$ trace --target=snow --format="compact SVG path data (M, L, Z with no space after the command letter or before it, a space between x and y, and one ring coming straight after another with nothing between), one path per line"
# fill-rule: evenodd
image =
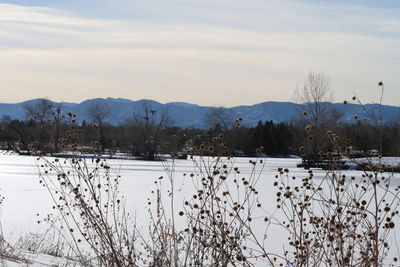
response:
M384 157L380 159L377 157L374 157L370 158L360 158L351 160L350 162L363 163L370 163L374 165L378 165L382 164L386 166L387 167L400 167L400 157Z
M46 188L39 183L37 163L35 157L12 155L0 155L0 195L5 198L2 205L1 224L5 239L11 243L16 242L19 238L32 233L42 233L47 230L47 225L36 223L48 214L52 212L53 203ZM122 176L120 188L122 195L126 196L127 209L136 215L138 225L144 227L148 224L147 199L153 197L151 191L155 189L154 182L161 176L165 175L165 162L151 162L136 160L110 159L107 163ZM295 167L301 160L297 158L265 158L265 165L261 164L259 168L263 168L256 187L259 192L260 201L268 213L275 213L275 189L272 185L278 167L290 169L290 174L300 177L305 177L309 171ZM193 180L182 174L194 172L194 166L192 160L176 160L174 164L177 188L180 188L176 202L178 206L182 204L183 200L194 194ZM274 249L278 252L282 252L282 245L276 245L287 241L281 231L268 231L268 232L268 242L267 247ZM250 158L237 158L234 163L241 171L240 175L244 177L250 175L253 167L249 162ZM36 261L46 262L50 265L54 258L46 255L39 256ZM325 172L321 170L314 170L316 178L325 176ZM396 172L394 186L398 186L400 179L400 174ZM262 235L265 230L265 226L255 226ZM346 171L355 176L361 175L361 171ZM394 158L387 161L400 162L400 158ZM6 266L13 266L10 262ZM91 160L87 161L91 166ZM170 167L172 162L168 161Z
M76 267L81 266L85 266L77 262L66 259L61 257L57 257L45 254L38 254L32 253L28 251L21 251L20 256L27 260L24 264L19 261L10 259L0 259L0 266L14 267L29 266L53 266L51 267L58 266L74 266Z

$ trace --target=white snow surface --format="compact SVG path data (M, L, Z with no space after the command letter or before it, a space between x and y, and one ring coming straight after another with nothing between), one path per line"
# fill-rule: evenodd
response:
M23 263L21 262L16 260L6 259L0 259L0 266L14 267L31 266L49 266L53 267L58 266L75 266L73 267L83 266L83 265L77 262L66 259L61 257L57 257L45 254L37 254L26 251L20 251L20 256L27 260Z
M47 225L36 223L48 214L52 212L53 203L47 190L39 183L37 163L34 156L0 155L0 195L4 197L1 214L1 225L5 239L11 243L16 242L19 238L31 233L42 233L47 230ZM137 224L145 229L148 222L147 202L153 198L151 191L155 189L154 183L160 176L165 175L164 165L160 162L150 162L137 160L107 159L108 164L122 176L120 187L122 195L126 196L127 209L136 214ZM297 158L266 158L264 166L256 187L259 192L259 199L266 211L270 213L274 213L276 204L275 200L276 189L272 186L278 167L290 168L290 174L299 177L306 177L308 171L295 167L301 160ZM179 196L176 200L177 207L182 206L183 200L189 198L194 194L193 181L187 176L183 176L183 173L190 173L194 171L193 160L175 160L175 175ZM267 247L279 253L283 251L283 245L286 241L286 236L280 231L273 231L269 229ZM238 166L243 177L250 174L252 166L249 162L250 158L236 158L235 166ZM40 266L53 265L54 257L43 255L36 256L34 266ZM325 172L321 170L313 170L316 178L325 176ZM400 174L396 173L393 186L399 186ZM256 230L262 235L265 231L265 226L256 226ZM6 266L21 266L17 263L6 262ZM347 171L354 175L361 175L360 171ZM396 162L400 162L399 158L395 158Z
M359 163L370 163L374 165L380 165L382 164L386 166L387 167L399 167L400 165L400 157L384 157L380 159L377 157L372 157L370 158L364 158L352 159L351 161Z

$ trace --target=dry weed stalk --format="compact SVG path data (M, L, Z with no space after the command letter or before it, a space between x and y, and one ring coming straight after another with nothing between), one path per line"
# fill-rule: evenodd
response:
M124 199L119 196L118 189L120 176L116 174L110 175L110 167L105 160L97 157L93 161L93 167L83 158L54 159L46 158L39 158L41 183L47 188L55 204L52 209L59 212L48 216L45 221L53 223L57 220L62 222L61 229L66 230L70 238L70 244L77 254L84 260L84 254L81 250L82 243L86 242L94 253L98 262L105 266L134 266L136 261L135 240L135 225L131 223L129 215L125 211L123 204Z
M344 158L351 162L357 163L352 157L355 148L351 146L351 141L329 129L327 134L333 149L329 151L321 151L319 155L331 157L330 165L323 177L315 177L311 169L307 176L300 179L290 175L289 170L280 168L274 185L277 189L276 199L277 207L281 212L283 218L275 218L280 225L289 233L289 246L284 253L285 257L296 266L385 266L397 264L399 249L396 242L396 223L399 219L400 192L399 187L395 185L393 173L384 171L385 167L381 160L382 156L377 156L377 164L373 164L374 160L368 156L368 165L359 165L360 172L347 173L339 170L345 165ZM382 132L379 133L380 145L379 150L382 154ZM382 114L377 122L382 130ZM310 126L306 126L304 130L309 131ZM353 117L358 120L358 115Z
M120 196L118 188L120 180L120 176L117 169L111 169L106 160L97 155L91 158L91 162L82 155L75 154L63 159L40 156L36 159L40 174L40 181L50 194L54 202L54 213L47 216L44 221L54 225L67 242L69 246L83 263L87 260L84 249L86 245L95 258L88 261L107 266L136 266L137 257L135 247L136 234L135 225L132 221L129 214L125 212L124 198ZM63 147L69 147L72 151L77 149L73 139L78 138L79 128L72 124L65 138L60 139ZM61 222L60 226L56 225L57 221Z
M265 247L267 240L264 232L260 233L254 231L254 224L262 224L266 230L270 222L261 207L256 186L264 167L264 160L250 160L251 172L250 177L243 177L233 158L220 156L230 154L221 134L213 139L213 144L208 145L202 144L193 147L190 154L197 155L212 154L208 157L198 156L191 156L194 167L193 172L183 174L184 183L188 183L194 191L192 197L184 196L183 207L176 208L175 194L180 191L181 187L176 185L177 180L174 166L175 162L164 162L167 178L161 177L156 181L157 189L153 191L153 198L154 202L149 210L151 217L150 234L151 238L149 243L146 243L146 249L149 255L149 266L234 266L277 265L277 256L268 253ZM165 184L168 189L167 193L169 200L162 196ZM180 222L179 227L176 222Z

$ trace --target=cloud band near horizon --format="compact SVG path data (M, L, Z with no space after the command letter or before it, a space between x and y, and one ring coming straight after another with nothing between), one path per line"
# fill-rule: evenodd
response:
M377 101L379 96L377 81L385 81L385 103L398 106L400 97L398 67L400 60L400 20L397 16L399 9L395 6L374 7L357 3L352 5L339 1L319 4L303 1L226 1L186 1L170 0L128 1L124 0L95 2L90 0L81 8L78 1L58 1L57 6L49 1L39 1L40 6L28 6L23 0L16 4L0 4L0 85L3 93L0 101L17 102L32 98L45 97L57 100L78 102L85 99L97 97L120 97L133 99L148 98L162 102L183 101L197 104L231 106L272 100L291 101L296 87L302 87L308 71L323 71L330 76L336 101L352 97L353 90L367 102Z

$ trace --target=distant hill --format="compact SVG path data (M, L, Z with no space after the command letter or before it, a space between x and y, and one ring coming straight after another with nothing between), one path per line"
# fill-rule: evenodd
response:
M86 100L80 103L63 103L63 111L76 113L78 117L79 122L85 121L90 122L89 116L85 112L91 104L96 102L109 107L111 111L109 116L106 122L116 125L120 124L132 117L134 113L139 114L143 114L143 105L145 101L148 107L153 110L158 114L168 107L168 114L172 119L174 125L182 127L208 128L204 119L213 107L180 102L174 102L163 104L150 100L142 100L134 101L126 99L116 98L98 98ZM228 114L233 118L242 117L244 126L255 126L260 120L263 121L271 120L275 122L289 122L298 116L302 110L301 105L289 102L264 102L255 105L226 108ZM352 122L353 115L358 115L360 118L368 116L364 113L376 114L379 107L377 104L369 104L365 105L366 112L357 104L325 103L328 107L333 107L343 114L342 120ZM0 118L7 116L18 119L26 119L24 105L37 103L40 99L35 99L27 101L13 104L0 103ZM400 107L384 105L382 108L385 123L389 123L395 121L400 121Z

